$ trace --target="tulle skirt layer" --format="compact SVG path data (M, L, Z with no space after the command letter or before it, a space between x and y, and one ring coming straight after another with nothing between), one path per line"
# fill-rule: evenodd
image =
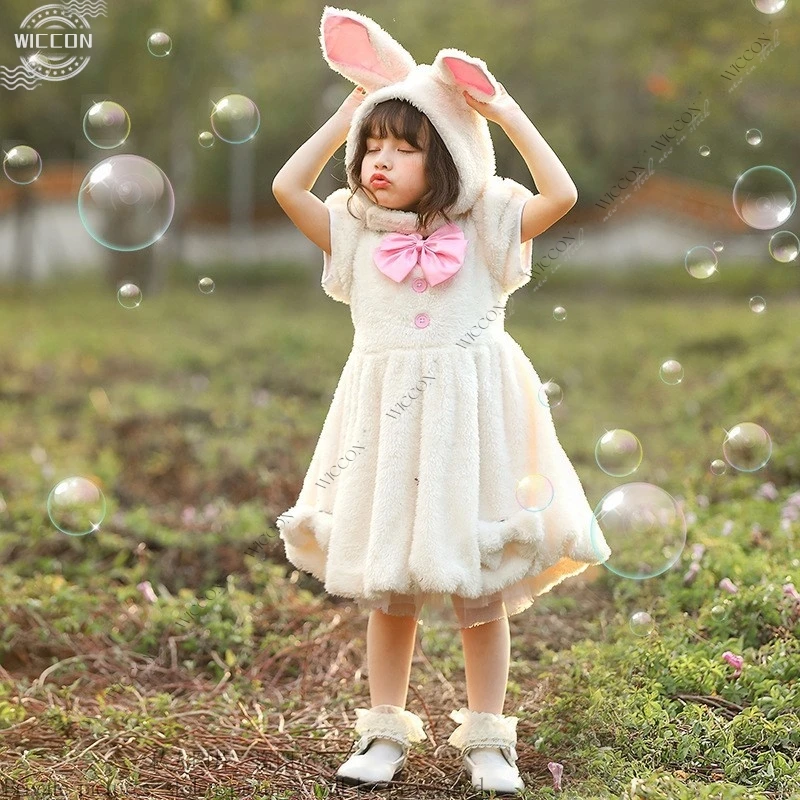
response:
M412 594L402 594L387 592L370 602L360 599L356 600L357 606L366 613L378 609L388 615L413 617L422 625L457 628L468 628L503 618L507 618L526 610L532 605L536 596L530 580L522 580L490 595L474 598L467 598L454 594L423 592Z

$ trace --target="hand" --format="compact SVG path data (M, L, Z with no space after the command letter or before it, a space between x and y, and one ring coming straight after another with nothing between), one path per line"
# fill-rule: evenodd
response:
M499 92L493 100L489 102L483 102L476 100L464 90L462 94L468 105L488 120L501 124L514 114L522 110L517 103L506 91L503 85L498 82Z
M356 110L366 97L366 90L361 86L357 86L347 97L337 110L336 115L343 117L349 125Z

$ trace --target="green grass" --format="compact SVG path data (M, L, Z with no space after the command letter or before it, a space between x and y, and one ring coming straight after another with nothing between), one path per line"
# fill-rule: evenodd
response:
M50 776L70 787L78 780L62 763L67 759L99 787L114 787L120 797L161 797L142 782L154 752L201 742L203 733L240 737L258 730L286 743L315 729L305 710L324 706L332 731L342 731L342 712L367 703L366 679L355 677L365 645L357 632L336 640L338 625L363 624L343 603L320 595L318 582L287 565L273 522L295 499L353 338L349 309L323 294L318 273L283 265L244 270L218 266L213 295L200 294L187 270L175 269L165 292L128 311L117 303L114 290L85 279L0 294L0 774L43 787ZM780 586L800 579L796 523L781 526L781 507L800 486L797 399L800 395L797 268L783 265L764 273L728 266L714 285L691 280L681 268L609 275L561 268L537 292L529 285L510 299L506 325L542 377L561 384L565 402L552 410L556 428L593 505L622 481L650 481L679 498L693 515L686 548L674 568L648 581L625 580L601 568L591 590L598 604L581 602L567 580L514 622L507 713L518 710L531 798L556 796L546 764L564 763L564 798L800 798L800 624ZM108 512L99 532L81 537L63 535L47 518L46 499L55 482L72 475L91 476L104 491ZM761 470L713 476L707 466L721 455L725 430L742 421L758 422L773 438L772 458ZM415 661L412 682L431 708L441 693L437 680L464 686L459 638L432 628L421 639L431 666ZM595 465L594 442L613 427L631 429L641 440L645 456L636 474L612 479ZM328 787L309 788L314 769L334 769L344 754L315 756L296 792L267 777L235 797L326 797ZM659 379L659 365L670 357L684 365L684 382L670 387ZM627 623L636 610L647 610L656 622L651 636L636 636ZM165 670L137 683L119 667L157 662ZM696 543L706 547L695 582L682 582ZM158 592L158 603L146 604L136 584L147 579ZM739 678L721 656L727 649L745 658ZM464 784L450 794L418 787L413 796L466 797ZM746 302L753 293L767 297L767 312L755 315ZM779 491L774 502L756 496L757 488L770 480ZM264 708L265 722L241 714L256 701ZM717 587L724 576L740 587L734 596ZM178 697L170 687L179 672L188 688ZM224 695L191 687L210 686L225 680ZM264 660L279 695L264 686ZM566 306L566 321L552 319L555 305ZM328 677L328 665L339 657L342 670ZM286 733L276 734L278 714L285 715ZM224 797L221 780L209 796ZM34 679L56 663L46 681Z

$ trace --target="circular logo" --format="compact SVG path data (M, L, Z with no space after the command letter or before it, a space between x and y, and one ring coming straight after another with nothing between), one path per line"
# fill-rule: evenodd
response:
M20 26L20 32L17 36L18 48L22 51L21 60L24 68L34 77L52 81L66 80L82 70L88 62L91 54L92 37L89 25L81 15L64 5L51 4L40 7L27 16Z

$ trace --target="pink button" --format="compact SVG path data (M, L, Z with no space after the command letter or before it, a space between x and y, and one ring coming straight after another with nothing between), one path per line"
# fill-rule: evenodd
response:
M419 313L415 318L415 325L419 328L423 328L427 327L430 321L428 314L424 313Z
M427 289L428 285L427 281L421 278L417 278L412 283L412 287L415 291L419 293L423 292Z

